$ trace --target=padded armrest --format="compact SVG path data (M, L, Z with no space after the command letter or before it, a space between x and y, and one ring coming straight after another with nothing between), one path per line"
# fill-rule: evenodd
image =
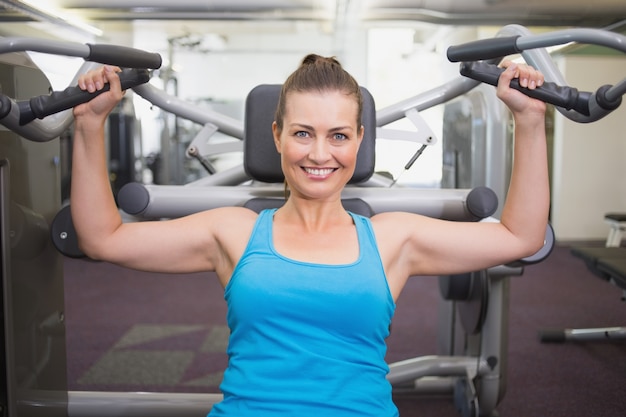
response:
M626 248L622 247L576 247L571 249L571 253L575 256L583 260L590 271L603 279L607 280L611 278L606 271L599 268L599 263L600 261L620 259L626 260Z
M623 289L626 289L626 258L622 257L623 258L609 258L599 259L597 265L598 270L607 275L611 278L614 284Z
M605 215L605 220L609 220L619 222L626 222L626 213L608 213L606 214Z

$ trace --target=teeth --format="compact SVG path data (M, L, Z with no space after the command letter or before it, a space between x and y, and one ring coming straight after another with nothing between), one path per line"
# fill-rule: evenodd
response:
M333 172L335 170L331 168L319 169L321 168L305 168L306 172L312 175L320 176L327 175Z

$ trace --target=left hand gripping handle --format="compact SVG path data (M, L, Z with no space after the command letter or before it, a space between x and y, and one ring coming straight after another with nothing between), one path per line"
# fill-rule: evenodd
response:
M554 83L546 82L541 86L531 90L520 86L519 80L515 79L510 82L510 87L519 91L529 96L568 110L574 110L581 114L589 116L589 98L591 94L587 92L581 92L576 88L568 86L560 86ZM485 62L477 61L479 62L465 62L461 63L460 70L461 75L495 86L497 86L500 75L505 69Z
M22 126L36 119L42 119L47 116L72 108L80 104L87 102L100 94L109 90L109 85L105 84L104 88L93 93L83 90L77 86L69 87L62 91L57 91L53 92L49 95L45 95L34 97L27 101L17 102L20 111L19 124ZM149 81L150 77L148 70L142 69L124 69L119 74L122 90L125 90L145 83Z

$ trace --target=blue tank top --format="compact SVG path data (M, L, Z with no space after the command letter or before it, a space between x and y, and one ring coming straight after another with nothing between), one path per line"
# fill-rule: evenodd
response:
M225 399L212 407L209 417L280 417L284 416L315 417L325 416L334 417L390 417L399 415L391 396L391 386L386 379L389 368L385 361L386 341L395 307L388 285L369 218L351 214L356 227L360 249L358 260L354 263L338 265L315 264L293 260L280 255L274 248L272 231L274 208L259 214L246 249L225 289L225 298L228 307L227 321L231 331L228 348L229 362L220 387Z

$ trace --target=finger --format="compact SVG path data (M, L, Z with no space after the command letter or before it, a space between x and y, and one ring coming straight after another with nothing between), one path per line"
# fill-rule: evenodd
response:
M526 88L527 87L531 84L531 80L530 69L528 66L524 65L520 65L519 68L519 72L518 77L519 85Z
M530 77L530 83L529 88L533 89L539 87L543 84L544 80L543 74L539 71L533 68Z
M544 81L544 78L542 73L533 67L529 65L521 65L519 71L519 82L520 86L531 89L534 89L542 85Z
M122 91L121 88L121 82L117 73L121 71L121 69L117 67L109 66L105 66L103 70L103 76L106 82L110 83L110 91L118 93Z
M102 75L101 74L101 70L97 70L88 72L80 77L78 83L79 87L91 93L95 92L97 90L101 89L103 85Z
M502 72L499 78L498 85L500 88L509 86L511 80L517 76L519 72L518 65L514 63L509 62L505 68L505 71Z

